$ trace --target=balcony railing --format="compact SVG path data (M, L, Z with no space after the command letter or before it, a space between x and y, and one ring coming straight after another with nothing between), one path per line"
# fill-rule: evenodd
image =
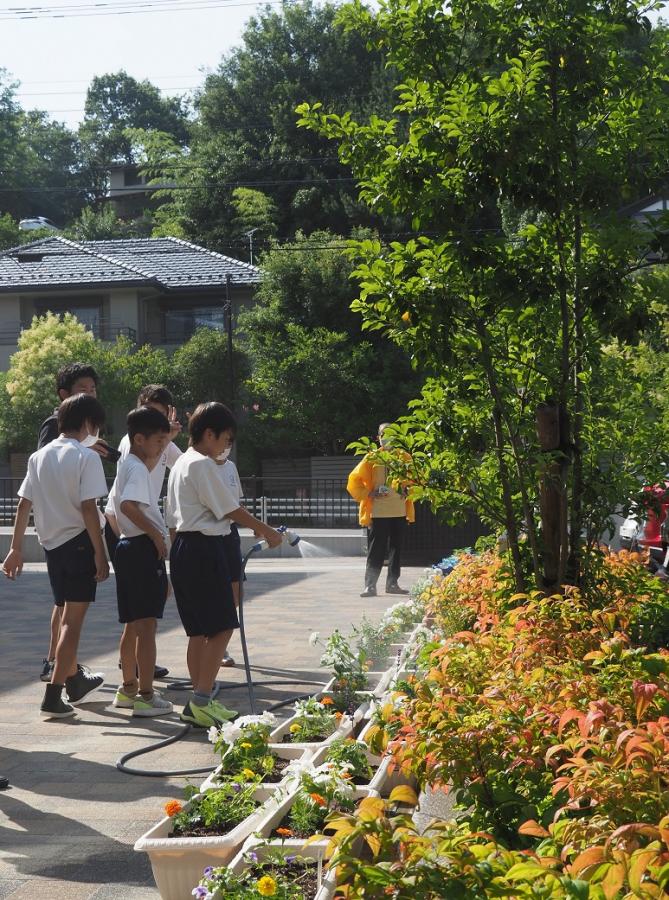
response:
M124 324L104 319L91 323L83 321L84 326L92 332L95 338L104 341L114 341L120 336L128 337L135 344L137 340L137 330ZM11 322L0 324L0 345L10 346L16 344L22 331L30 327L30 323ZM73 314L76 316L76 309Z

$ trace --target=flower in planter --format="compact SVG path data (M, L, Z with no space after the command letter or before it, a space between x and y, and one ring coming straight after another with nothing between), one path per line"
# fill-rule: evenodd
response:
M331 743L324 761L332 764L342 772L342 777L355 780L361 783L366 783L371 780L373 773L363 746L351 738L339 738Z
M285 851L261 844L251 851L244 854L245 867L240 873L233 873L228 866L205 869L199 884L192 893L197 900L257 900L262 897L273 897L277 900L312 900L320 888L322 879L322 860L296 855L285 855Z
M230 779L216 788L201 794L196 793L192 795L190 804L174 815L170 836L209 836L226 834L255 811L260 804L254 797L259 778L245 785Z
M351 811L354 807L354 789L347 777L348 769L339 769L332 763L325 763L317 767L307 762L302 764L295 799L287 817L287 826L299 837L307 837L322 830L328 813L336 811Z
M241 717L233 723L228 723L219 728L213 727L209 730L209 739L214 745L216 751L221 753L222 767L220 776L234 775L252 779L258 776L261 780L271 775L276 770L277 760L268 747L270 734L276 720L274 716L264 712L261 716L249 716Z
M178 801L174 800L170 800L165 804L164 808L167 816L172 817L181 812L182 808L182 804Z
M328 709L328 704L325 704L313 697L295 703L296 721L292 723L289 730L294 740L302 742L320 740L332 734L336 729L338 724L335 714Z

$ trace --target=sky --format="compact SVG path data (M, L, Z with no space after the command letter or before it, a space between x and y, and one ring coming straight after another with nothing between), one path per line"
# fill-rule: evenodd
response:
M202 84L206 73L215 70L223 55L240 43L245 22L256 12L260 4L239 0L115 0L100 3L95 0L41 0L42 9L57 14L64 10L66 18L48 17L17 19L12 11L34 0L0 0L0 64L20 85L16 96L24 110L36 108L48 111L52 118L75 127L82 117L86 90L93 76L123 70L138 80L148 79L168 94L181 94ZM154 2L154 10L136 14L100 14L106 6L118 8L123 5L136 9L139 4ZM157 11L161 5L173 8ZM41 9L32 5L29 10Z
M86 90L93 76L123 70L138 80L148 79L167 95L184 93L201 85L206 74L216 69L223 55L240 43L245 22L256 12L261 3L248 0L41 0L42 6L27 6L37 0L0 0L0 63L20 85L16 96L23 108L45 110L55 119L75 128L82 117ZM124 8L136 10L142 6L149 6L146 12L129 14L118 12ZM32 18L16 18L20 15L36 16ZM659 13L651 13L655 21Z

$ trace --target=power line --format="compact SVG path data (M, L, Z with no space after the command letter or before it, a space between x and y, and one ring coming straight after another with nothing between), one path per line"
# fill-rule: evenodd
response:
M61 12L51 13L45 7L43 13L37 10L9 15L0 15L0 21L18 21L75 18L108 16L133 15L149 13L210 10L211 9L247 7L262 5L276 5L283 4L284 0L244 0L244 2L221 2L221 0L196 0L196 5L187 6L167 6L159 8L155 8L152 3L140 3L131 8L116 8L105 11L80 12L70 13ZM177 3L181 0L168 0L172 3Z
M67 95L80 96L86 96L89 90L50 91L24 92L19 88L16 92L17 100L23 97L42 96L63 96ZM153 85L159 92L188 91L195 90L202 85L193 85L181 87L160 87Z

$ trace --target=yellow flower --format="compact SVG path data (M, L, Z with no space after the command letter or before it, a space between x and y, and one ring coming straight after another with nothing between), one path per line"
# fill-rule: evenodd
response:
M404 323L409 324L410 324L411 320L411 315L409 311L405 311L402 315L401 318Z
M252 770L248 768L244 768L243 770L242 768L242 774L246 777L250 779L251 779L255 778L255 774Z
M294 734L299 732L301 730L301 726L297 723L293 723L290 727L290 732Z
M275 896L277 889L277 884L275 880L269 876L263 876L256 884L257 891L263 896Z
M252 744L248 742L242 742L240 746L242 747L240 748L251 748L252 746Z

